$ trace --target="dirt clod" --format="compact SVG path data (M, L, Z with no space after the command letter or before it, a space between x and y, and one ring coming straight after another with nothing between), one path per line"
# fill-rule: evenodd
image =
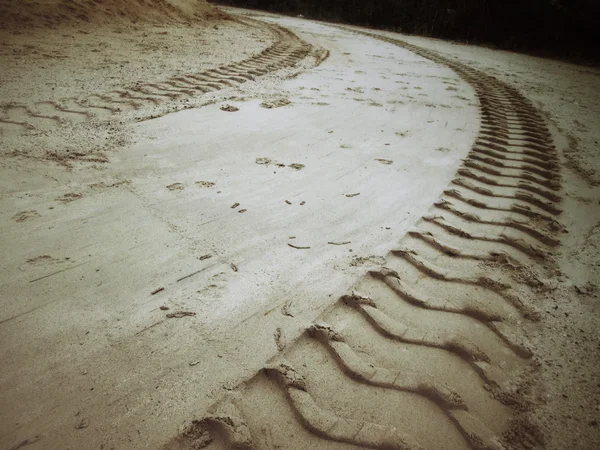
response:
M234 112L239 111L239 108L235 106L227 104L220 106L220 108L221 110L227 112Z

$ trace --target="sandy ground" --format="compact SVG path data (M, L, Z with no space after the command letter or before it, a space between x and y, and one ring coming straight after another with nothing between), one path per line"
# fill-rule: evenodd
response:
M554 128L557 143L562 151L564 185L563 214L561 220L569 232L562 237L559 255L560 284L555 295L545 301L543 307L543 328L537 332L535 344L540 353L542 382L540 421L547 436L547 448L595 448L600 446L600 436L598 421L600 413L600 381L598 374L600 337L598 333L600 269L600 156L600 69L478 47L450 44L439 40L407 37L406 40L420 46L440 51L493 75L517 88L540 109Z
M379 309L390 317L410 317L416 327L435 322L475 340L504 373L520 373L529 367L482 328L456 313L452 318L403 308L363 274L386 263L421 292L442 296L462 295L463 284L442 288L402 260L388 257L446 189L476 140L481 118L475 90L456 71L389 42L306 20L254 14L201 27L147 24L98 30L67 27L64 32L31 30L15 36L2 48L1 97L3 102L1 185L0 333L2 344L0 444L11 448L155 448L169 441L168 448L199 448L206 431L202 429L193 447L188 440L168 441L192 420L212 415L243 416L250 434L256 448L350 448L376 441L353 438L334 439L312 422L312 431L329 439L317 441L294 417L284 399L258 371L280 354L307 377L310 393L336 411L411 432L425 448L469 448L464 430L500 435L514 428L516 438L502 443L511 448L541 448L535 425L525 432L510 420L516 413L490 396L490 380L503 378L486 366L487 384L461 358L448 358L444 348L398 347L361 325L360 315L349 315L335 303L352 286L377 298ZM539 426L549 448L594 448L599 445L597 359L599 194L594 182L599 167L592 143L598 140L598 71L563 63L432 40L402 37L405 41L446 54L515 86L545 114L564 167L561 222L568 228L547 276L552 290L526 292L541 312L541 325L524 326L517 310L479 285L476 294L487 314L499 314L528 334L536 354L524 404L536 406L527 418ZM324 320L342 329L346 344L381 368L403 367L448 382L470 407L470 414L435 408L414 393L350 386L324 351L303 333L312 322ZM347 362L348 349L318 330L312 332ZM302 390L288 388L288 399L301 415L307 412ZM451 262L448 268L469 273L470 262ZM213 436L212 449L236 446ZM286 26L295 36L250 19ZM290 386L290 372L277 367L284 385ZM42 110L46 101L58 103L50 113ZM415 252L429 254L414 241ZM364 306L360 314L377 314Z
M179 75L211 68L227 62L242 60L249 55L257 53L271 44L272 36L261 28L252 29L232 20L212 21L210 26L173 25L156 25L150 24L92 27L86 26L61 28L59 32L41 31L37 29L27 29L17 32L10 30L0 31L3 44L0 50L0 58L11 63L3 66L1 93L3 104L19 103L25 98L34 103L45 101L60 101L65 98L80 98L93 93L101 94L143 81L160 83L166 74ZM147 60L150 53L154 61ZM224 53L222 46L227 47L228 51Z
M60 28L66 25L105 25L141 23L182 24L196 24L205 23L224 17L222 13L204 0L133 0L125 2L121 0L104 0L91 2L82 0L3 0L0 6L0 28L16 30L39 28Z

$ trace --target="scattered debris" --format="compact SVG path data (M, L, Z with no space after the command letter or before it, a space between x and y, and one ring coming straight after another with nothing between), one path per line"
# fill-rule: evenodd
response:
M302 206L306 204L306 202L305 201L301 201L300 204L300 206Z
M74 201L83 197L83 195L79 193L68 193L66 194L65 194L61 197L56 198L55 200L64 203L68 203Z
M41 255L34 258L27 259L26 262L33 265L43 264L50 263L57 263L61 262L61 261L48 255Z
M248 210L246 209L242 209L237 212L241 213L244 213Z
M296 236L290 236L289 239L296 239Z
M292 204L289 200L285 200L285 203L289 204L287 205L292 205Z
M189 365L190 366L192 367L197 365L201 362L199 361L193 361L195 362L190 362Z
M344 149L348 149L353 148L349 145L345 144L342 144L341 143L340 148Z
M234 203L231 207L233 209L238 208L236 207L240 206L240 203L236 203L238 202Z
M200 187L204 187L209 188L215 186L216 183L215 182L205 181L196 181L198 182L194 183Z
M167 314L166 317L169 318L182 318L188 316L195 316L196 314L195 312L187 311L179 311L181 312L171 313Z
M280 352L284 350L285 346L283 340L283 338L281 328L277 327L274 334L275 342L277 347Z
M263 316L267 316L269 314L274 311L281 306L283 305L278 305L264 312Z
M35 217L40 217L39 213L36 211L21 211L20 213L16 214L12 217L15 222L24 222Z
M203 260L209 259L212 258L213 255L211 254L207 254L203 255L197 258L202 261Z
M292 304L292 302L293 301L289 300L282 306L281 311L284 316L294 317L294 315L290 312L290 308Z
M293 248L298 249L309 249L312 247L308 246L296 246L292 244L288 243L287 245Z
M287 166L296 170L300 170L304 168L306 166L303 164L297 163L293 163Z
M171 309L167 306L163 305L159 307L159 309L165 311L163 310L167 310Z
M261 165L267 165L273 162L272 161L270 158L262 157L258 157L260 158L256 158L255 163Z
M230 265L231 269L235 272L238 272L238 268L234 263L230 263Z
M352 241L336 242L331 241L327 243L331 245L338 245L338 246L350 244L351 242Z
M118 187L124 185L128 185L132 183L128 180L122 180L120 181L116 181L111 183L109 182L104 182L104 181L96 183L90 184L89 187L95 189L100 189L113 188Z
M258 157L260 158L256 158L255 163L261 165L267 165L267 166L272 164L277 166L278 167L285 167L285 164L279 162L266 157Z
M184 189L184 185L181 183L172 183L174 184L167 185L166 188L170 190L182 190Z
M239 108L235 106L227 104L225 104L220 107L220 108L222 111L229 112L234 112L239 111Z
M345 194L345 196L349 198L358 196L361 194L359 193L355 193L353 194Z
M175 282L179 282L192 276L201 272L204 269L202 269L180 278Z
M378 158L377 158L374 160L381 162L383 164L390 165L394 162L391 160L384 159Z
M261 107L269 109L285 106L286 106L292 103L287 99L283 98L279 99L278 99L262 102L260 105Z
M154 295L164 290L164 287L159 287L161 288L158 288L151 292L151 295Z

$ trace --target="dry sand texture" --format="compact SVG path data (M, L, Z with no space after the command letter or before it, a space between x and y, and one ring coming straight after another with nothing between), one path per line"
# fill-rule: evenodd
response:
M50 27L61 28L67 25L114 25L118 23L129 25L133 23L182 24L195 25L226 17L223 13L203 0L96 0L92 1L80 0L3 0L0 4L0 28L19 30L30 28Z
M22 35L9 30L0 77L3 104L1 177L0 354L0 445L4 448L333 449L342 448L429 449L594 448L598 447L597 303L599 227L598 188L592 185L596 161L587 146L595 133L589 111L599 112L592 95L579 98L586 111L570 110L567 118L549 89L536 95L527 84L544 65L548 84L569 91L575 66L489 50L231 9L236 21L221 13L157 23L152 11L140 9L147 20L99 28L107 13L84 25L74 20L53 30L23 27ZM580 92L592 92L598 73L588 68ZM566 126L576 120L589 128L582 134ZM507 75L518 65L523 73L517 81ZM63 51L60 64L48 56Z

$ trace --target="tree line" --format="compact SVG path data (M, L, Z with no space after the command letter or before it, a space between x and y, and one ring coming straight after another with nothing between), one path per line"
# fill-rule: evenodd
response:
M594 0L217 0L222 4L305 16L311 18L392 30L410 34L418 34L470 42L486 43L513 50L539 52L550 55L580 59L600 61L600 1Z

